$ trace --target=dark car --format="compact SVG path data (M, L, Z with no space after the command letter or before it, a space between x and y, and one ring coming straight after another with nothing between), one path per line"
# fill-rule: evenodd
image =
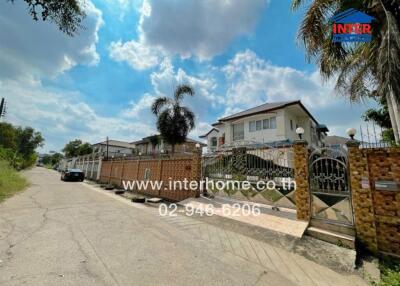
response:
M84 179L84 174L82 170L78 169L66 169L68 170L63 170L61 173L61 180L66 181L81 181L81 183Z

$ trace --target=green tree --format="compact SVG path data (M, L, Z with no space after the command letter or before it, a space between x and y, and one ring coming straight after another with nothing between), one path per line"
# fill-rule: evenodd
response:
M91 145L92 144L86 143L84 143L80 145L78 149L78 154L81 155L85 155L93 153L93 149Z
M195 126L195 114L188 108L181 105L184 95L193 96L195 92L191 86L183 84L185 85L179 85L175 90L173 98L163 97L157 98L153 103L151 109L153 113L157 116L157 128L163 138L172 148L172 153L175 153L175 145L184 143L187 137L187 135Z
M16 149L16 129L10 124L5 122L1 122L0 125L0 146L4 148Z
M395 141L394 133L392 128L391 127L390 117L386 99L387 98L384 97L380 98L378 104L379 102L380 107L376 109L369 109L363 114L362 118L366 121L371 121L378 125L379 126L384 129L381 134L382 140L382 141L392 143L396 142Z
M77 0L22 0L28 5L29 11L34 21L38 21L40 19L44 21L48 21L52 22L57 25L60 30L67 35L72 36L76 34L78 29L83 27L81 24L86 15L81 7L81 1ZM15 0L9 0L11 3L15 2Z
M24 128L20 127L16 127L8 123L0 123L0 159L8 161L14 168L18 169L22 169L30 166L34 164L36 160L36 155L35 150L39 147L43 147L44 140L40 132L35 131L33 128L29 127Z
M371 86L378 91L376 95L380 98L386 98L392 127L396 137L396 141L400 141L400 80L400 27L400 5L399 0L292 0L292 7L295 11L303 5L307 5L305 14L299 30L299 37L304 44L308 60L315 59L323 76L327 78L337 78L336 85L337 90L352 101L357 101L369 95ZM332 24L330 20L332 16L353 7L374 17L371 42L363 43L332 43Z
M17 150L26 160L31 159L32 155L36 154L35 153L36 148L41 147L42 147L44 143L44 139L41 134L41 133L34 130L33 128L29 127L24 128L18 127L16 131L17 135Z
M60 153L57 152L51 155L51 164L54 165L61 163L59 162L65 157Z
M69 158L78 156L83 155L89 154L93 152L93 150L92 146L88 143L84 143L80 140L79 139L75 139L75 140L68 142L65 146L62 151L64 152L65 156Z

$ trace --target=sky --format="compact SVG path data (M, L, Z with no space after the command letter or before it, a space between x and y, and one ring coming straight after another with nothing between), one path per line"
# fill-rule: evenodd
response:
M14 2L0 1L0 97L6 97L8 109L6 121L16 125L31 126L42 133L46 141L42 151L60 151L68 141L78 138L91 143L102 141L107 137L115 140L134 141L156 133L155 118L150 111L151 104L158 96L171 96L177 84L190 84L195 90L195 96L184 99L184 104L196 113L196 128L188 135L194 139L207 132L218 118L264 103L300 99L319 122L327 125L331 135L344 135L347 128L360 126L362 113L375 103L367 102L350 104L347 99L335 93L333 80L323 81L315 64L307 62L303 48L296 37L304 11L292 12L290 8L290 0L168 0L85 0L84 8L87 15L83 23L84 28L74 38L61 33L54 24L40 21L34 22L28 13L26 3L20 0Z

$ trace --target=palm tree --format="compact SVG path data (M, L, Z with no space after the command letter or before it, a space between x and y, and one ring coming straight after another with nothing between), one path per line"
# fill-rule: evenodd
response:
M155 100L152 105L151 110L157 117L157 128L164 140L165 141L172 146L172 155L175 151L175 145L184 143L188 134L195 126L195 115L189 108L180 105L185 94L186 95L193 96L195 92L191 86L183 84L178 86L175 90L173 98L164 97L160 97Z
M292 0L292 9L297 10L305 4L309 4L299 30L299 38L304 44L308 60L315 59L323 76L327 79L337 76L336 87L340 94L348 97L352 101L358 101L368 96L375 95L380 99L385 98L388 106L392 128L395 134L396 142L400 142L400 17L400 5L398 0L354 0L350 1L342 0ZM365 43L332 43L332 30L330 20L332 16L349 8L353 8L362 11L375 18L372 31L372 41ZM378 92L371 92L371 89Z
M160 141L160 136L158 135L153 135L149 137L149 141L152 147L153 158L154 156L155 158L155 152L156 154L155 148L156 150L157 145L159 145L161 140Z

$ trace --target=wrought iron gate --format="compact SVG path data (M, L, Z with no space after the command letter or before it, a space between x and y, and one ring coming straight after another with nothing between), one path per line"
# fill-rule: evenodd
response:
M295 209L295 185L290 183L290 181L294 182L294 163L293 159L294 155L291 147L276 148L266 145L258 144L256 145L243 147L225 148L214 153L204 155L202 165L203 180L207 179L215 181L247 181L251 183L251 188L248 190L227 187L224 189L208 188L208 191L220 196L227 196L235 199ZM260 189L256 183L260 181L274 181L276 188L271 188L264 187Z
M340 149L327 147L314 150L310 155L309 160L309 186L311 201L311 216L315 219L320 219L347 225L353 225L353 214L351 200L351 193L348 170L348 160L347 151Z

